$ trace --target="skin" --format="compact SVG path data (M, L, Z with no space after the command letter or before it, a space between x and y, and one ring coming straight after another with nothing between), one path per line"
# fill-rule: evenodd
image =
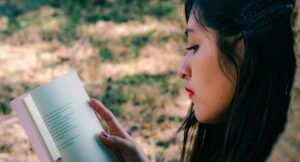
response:
M185 86L194 91L195 95L191 99L194 104L194 108L195 116L198 121L202 123L206 123L210 124L222 122L227 120L228 114L228 108L233 97L235 88L235 75L233 81L229 79L226 75L221 69L218 62L218 56L219 58L215 31L209 28L204 29L203 27L198 24L193 15L191 15L188 22L187 27L187 31L189 46L187 47L194 47L194 49L188 49L186 54L178 70L178 76L184 80ZM230 68L229 71L233 71Z
M121 162L149 162L149 161L143 150L131 137L121 125L112 113L99 101L95 99L91 99L89 103L96 113L101 117L102 121L104 121L107 126L108 130L108 132L101 132L99 135L100 140L110 149L114 152ZM107 134L106 136L103 134Z
M195 92L195 95L191 99L194 105L195 116L199 122L208 123L216 123L225 121L228 115L228 107L234 94L236 76L233 75L233 81L226 76L220 68L218 61L218 49L216 45L216 35L214 31L208 28L206 30L200 27L195 20L194 16L191 15L187 26L189 46L199 46L199 48L189 49L186 54L178 70L179 77L183 79L187 87ZM90 99L90 105L106 124L108 129L107 132L100 132L99 137L105 145L115 153L119 158L121 162L149 162L149 160L140 146L135 142L121 125L112 113L99 101L95 99ZM230 64L226 70L232 71Z

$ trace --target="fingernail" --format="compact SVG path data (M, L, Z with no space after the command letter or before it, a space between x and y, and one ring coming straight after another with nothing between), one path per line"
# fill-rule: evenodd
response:
M90 105L94 108L96 105L96 100L95 99L91 99L90 101Z
M60 157L55 161L58 162L62 162L63 158L62 160L62 157Z
M107 138L111 137L110 136L108 133L104 132L102 132L104 137Z
M94 99L93 98L89 100L89 103L93 104L94 103Z

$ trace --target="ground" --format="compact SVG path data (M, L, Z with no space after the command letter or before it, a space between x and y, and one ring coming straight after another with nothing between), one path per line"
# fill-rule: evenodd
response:
M27 91L51 80L75 68L84 84L89 95L102 101L117 117L124 127L142 147L152 161L178 161L180 154L182 135L176 133L187 112L190 103L184 89L183 82L176 75L176 71L184 54L185 39L184 34L184 19L182 2L173 1L117 0L92 0L86 1L66 0L62 2L53 0L0 0L0 115L0 162L34 162L38 160L28 140L26 135L14 113L10 108L9 101L23 94Z

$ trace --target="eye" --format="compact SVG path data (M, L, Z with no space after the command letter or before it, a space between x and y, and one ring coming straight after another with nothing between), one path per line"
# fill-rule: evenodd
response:
M187 47L186 50L188 51L193 50L193 54L195 54L199 48L199 45L192 45L194 46Z

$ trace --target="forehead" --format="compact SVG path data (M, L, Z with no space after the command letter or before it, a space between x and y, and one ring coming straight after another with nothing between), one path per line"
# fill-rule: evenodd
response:
M194 15L195 14L191 14L194 12L191 12L189 19L187 23L187 31L192 31L198 33L200 33L205 35L209 34L207 35L215 35L215 31L212 29L206 26L203 25L205 24L199 24Z
M187 27L188 28L196 30L196 29L200 28L200 23L199 25L195 18L194 14L191 13L188 20Z

